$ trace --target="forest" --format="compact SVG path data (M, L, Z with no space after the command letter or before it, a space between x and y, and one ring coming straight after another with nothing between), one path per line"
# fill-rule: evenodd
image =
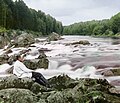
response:
M0 25L1 31L13 29L16 30L28 30L36 32L39 32L44 35L48 35L49 33L54 32L61 34L63 30L63 28L62 23L58 21L54 18L48 14L47 16L44 12L43 12L40 10L37 11L33 9L29 8L28 7L24 2L23 0L16 0L15 2L12 0L0 0Z
M75 23L67 26L63 26L62 23L62 22L57 21L57 20L48 14L47 16L44 12L43 12L40 10L36 11L35 9L30 8L25 4L23 0L16 0L15 2L12 0L0 0L0 32L2 32L8 30L25 30L37 32L40 34L45 35L47 35L53 32L55 32L59 34L68 35L86 35L103 36L119 36L120 32L120 13L117 14L113 16L109 19L99 20L95 20L83 22Z
M120 13L119 13L115 15L109 19L99 20L95 20L84 22L75 23L71 25L67 26L64 27L63 34L66 35L71 35L69 34L74 35L88 35L103 36L119 36L120 34Z

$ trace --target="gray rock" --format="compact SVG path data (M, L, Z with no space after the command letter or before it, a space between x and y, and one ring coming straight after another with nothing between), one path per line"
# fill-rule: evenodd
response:
M13 74L13 72L14 66L11 67L4 72L8 74Z
M10 88L12 89L6 89L0 90L0 103L37 103L37 99L36 95L31 92L30 90L22 89Z
M25 33L23 34L22 34L16 37L15 41L11 44L14 45L17 47L23 47L28 46L33 43L35 42L35 41L34 37L30 34Z
M110 93L117 94L119 94L120 96L120 86L119 88L115 87L117 88L111 88L109 89Z
M46 103L45 99L41 99L36 103Z
M53 89L45 87L46 86L39 85L39 84L35 82L31 87L30 89L33 93L38 94L40 93L43 92L41 93L45 92L49 93L49 92L53 90ZM42 99L44 99L43 97ZM41 95L42 94L40 94L40 95Z
M84 79L74 80L67 76L68 75L65 75L61 76L56 76L52 78L49 79L49 82L52 86L52 88L47 88L38 84L39 83L33 83L35 82L28 78L19 79L15 76L0 78L0 102L4 103L119 103L120 97L119 93L119 89L116 89L112 86L105 80L99 79L90 79L86 78ZM24 99L20 102L20 98Z
M56 41L62 39L60 35L54 32L50 34L47 39L48 42L52 41Z
M36 59L29 60L25 60L24 63L27 67L33 70L37 69L38 68L42 68L47 69L48 67L49 62L46 55L45 56L44 52L41 52L38 58Z
M22 78L22 79L17 77L13 75L12 76L6 77L1 77L0 80L0 91L1 89L14 88L19 88L26 89L30 89L32 85L34 82L32 79L28 78Z
M77 84L79 83L75 81L66 75L61 76L61 75L57 76L56 76L50 79L49 78L49 82L52 86L52 87L58 90L63 90L68 88L72 88L76 86L76 84Z
M113 72L111 70L107 70L103 72L102 75L107 76L114 76Z
M4 77L0 78L0 90L4 89L13 88L28 89L32 91L33 93L38 94L40 92L47 92L51 91L50 87L49 89L35 82L30 78L19 78L13 75L12 75L8 77Z
M120 76L120 68L116 69L111 69L112 73L113 71L114 76Z
M50 95L47 99L48 103L65 103L63 98L63 94L61 92L57 92L55 93Z
M14 61L15 63L17 54L13 54L15 55L11 55L8 60L8 64L12 65Z
M85 40L79 40L81 41L71 43L71 45L81 44L85 45L89 45L91 43L89 41Z
M0 55L0 65L8 62L9 56L6 54L2 54L4 55Z
M70 82L70 79L64 79L66 78L70 78L68 77L64 77L66 76L61 77L60 76L52 78L51 78L50 82L51 81L54 83L56 81L58 80L58 82L55 83L57 84L52 85L58 90L60 90L53 93L54 94L49 95L47 99L48 103L54 103L52 102L57 103L120 103L118 102L120 98L119 95L115 94L117 95L109 94L109 89L113 87L105 80L99 79L100 80L94 79L81 79L77 81L78 83L75 82L74 86L70 88L65 86L67 85L66 84ZM60 80L62 81L60 83L59 79ZM62 86L60 85L61 83L62 85ZM54 80L54 82L52 81ZM64 87L63 85L64 83Z
M0 33L0 48L4 48L4 46L8 45L10 43L10 39L7 35L7 33Z

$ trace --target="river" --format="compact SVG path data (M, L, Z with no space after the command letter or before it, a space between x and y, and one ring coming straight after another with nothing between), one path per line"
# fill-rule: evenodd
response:
M119 68L120 66L120 43L118 39L104 38L98 38L87 36L62 36L64 39L56 41L53 41L49 43L47 42L41 42L34 44L33 44L37 49L41 48L46 50L45 53L47 56L49 60L49 66L48 70L40 69L36 71L38 71L43 73L46 77L47 78L49 78L56 75L65 74L69 75L70 77L74 79L77 78L98 78L102 79L106 78L109 81L114 80L118 80L116 79L120 78L119 76L105 77L99 73L102 71L110 69ZM90 45L68 45L68 44L79 41L81 40L86 40L90 42ZM31 47L34 53L35 50L33 48L35 47ZM45 38L41 39L38 39L42 41L45 39ZM28 59L29 59L29 57L25 57Z
M107 70L112 68L112 69L120 67L120 41L119 39L103 38L97 38L89 36L62 36L63 39L57 41L53 41L49 42L45 41L46 38L36 38L40 41L38 43L32 44L29 48L31 49L31 53L35 54L35 52L39 49L44 49L45 51L45 53L49 61L49 66L47 70L42 69L38 69L35 71L41 72L46 78L50 78L54 76L61 75L67 75L74 79L79 78L95 78L106 79L110 82L114 80L119 80L120 76L116 76L106 77L102 75L101 76L101 71ZM90 42L90 44L89 45L85 45L79 44L80 45L74 44L76 45L70 45L70 43L77 42L81 40L86 40ZM13 50L13 53L18 53L19 51L20 50L25 48L15 48L11 50ZM25 58L28 59L33 59L37 57L37 56L29 55ZM14 54L10 54L8 55L12 55Z

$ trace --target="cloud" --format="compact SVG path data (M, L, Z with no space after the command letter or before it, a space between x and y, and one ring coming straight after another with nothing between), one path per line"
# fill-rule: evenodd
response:
M58 20L62 22L63 22L64 26L65 25L71 24L75 22L86 21L96 19L96 20L105 19L109 18L120 11L120 9L119 0L24 0L28 6L37 10L41 10L47 14L49 14L54 17Z

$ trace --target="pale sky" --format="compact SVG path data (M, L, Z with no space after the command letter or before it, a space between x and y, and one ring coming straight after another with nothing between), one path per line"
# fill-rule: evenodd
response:
M72 24L76 22L86 21L93 20L98 20L107 19L111 18L111 17L119 12L120 12L120 0L24 0L24 1L27 5L29 7L37 10L41 10L47 14L49 14L57 20L62 22L64 26L65 25L69 25Z

